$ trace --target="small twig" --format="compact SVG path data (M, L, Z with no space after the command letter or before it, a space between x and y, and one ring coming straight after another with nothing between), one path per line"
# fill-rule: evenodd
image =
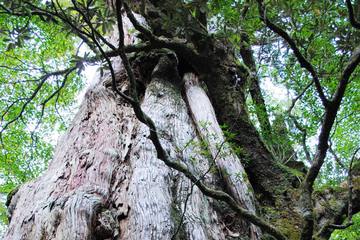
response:
M174 240L176 236L179 232L183 223L183 222L185 215L188 201L193 191L193 189L195 185L195 183L192 183L191 187L191 191L187 194L184 205L184 209L178 225L178 226L171 239ZM217 152L213 158L211 162L211 164L207 170L198 180L199 181L203 180L205 177L211 170L214 167L216 160L220 153L226 141L223 141L219 147L218 151Z
M342 169L346 169L345 165L343 164L338 156L332 147L333 144L332 143L331 139L329 139L329 152L333 155L334 159L339 165Z
M287 113L291 113L292 109L296 106L295 105L300 98L304 95L309 88L313 85L314 81L313 80L307 85L306 85L302 92L297 96L293 99L292 98L292 102L290 106L287 111Z

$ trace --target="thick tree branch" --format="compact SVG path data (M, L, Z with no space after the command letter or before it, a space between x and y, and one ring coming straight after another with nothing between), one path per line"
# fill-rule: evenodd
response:
M302 207L303 214L305 221L305 225L303 229L302 236L301 240L306 240L311 239L313 232L314 219L313 218L313 208L312 199L313 185L315 180L318 175L321 168L324 162L328 148L328 141L332 127L333 125L347 86L352 73L353 73L357 66L360 62L360 48L357 48L354 52L341 76L340 80L335 93L331 101L330 100L329 105L325 110L325 114L318 140L318 144L316 152L313 163L310 168L307 174L303 183L302 194L301 193L300 203Z
M354 11L351 1L352 0L346 0L346 4L348 9L349 17L350 22L353 27L359 29L360 29L360 21L359 23L355 17L354 12Z
M200 68L203 67L203 63L200 59L200 55L196 51L194 46L183 39L170 39L163 37L158 37L154 35L151 31L140 24L135 17L132 12L128 5L124 2L124 8L126 12L129 19L133 25L135 29L143 34L149 40L151 45L155 48L167 48L174 51L178 54L189 60Z
M267 111L265 101L262 94L256 69L256 65L252 50L250 44L250 39L247 33L243 32L241 35L241 40L240 53L243 60L245 64L250 70L249 75L249 90L253 101L255 105L256 113L263 134L262 134L266 141L271 139L272 130Z
M326 97L322 87L317 73L313 66L303 55L300 51L295 42L289 35L288 33L273 23L267 18L266 14L266 10L264 5L263 0L257 0L258 4L258 8L260 16L260 19L264 22L267 27L280 36L287 42L294 53L295 56L300 64L301 67L307 69L310 73L312 77L315 84L316 89L318 93L322 103L327 108L329 100Z

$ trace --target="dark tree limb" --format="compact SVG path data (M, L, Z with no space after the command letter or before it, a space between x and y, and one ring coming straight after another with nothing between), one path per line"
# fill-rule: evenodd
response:
M13 118L5 123L1 128L0 135L13 123L22 117L28 105L33 101L40 91L44 84L49 78L57 76L66 75L66 76L75 70L81 65L82 65L82 62L79 62L74 66L66 69L48 73L40 77L39 80L40 80L38 84L32 93L30 97L24 98L25 102L22 106L19 113ZM6 112L8 112L13 105L14 104L11 104ZM4 114L3 113L2 119L4 118Z
M266 141L267 140L271 139L272 130L267 111L265 101L261 92L258 75L257 75L255 59L254 60L253 52L250 46L250 41L249 37L247 33L243 32L241 35L241 40L240 53L243 60L245 64L250 70L249 77L249 91L255 106L257 118L258 118L263 135Z
M320 80L316 71L312 64L305 58L296 44L294 40L290 37L288 33L275 24L270 21L267 17L266 14L266 10L264 5L263 0L257 0L260 17L260 19L264 22L266 26L285 40L288 44L294 53L295 56L300 64L301 67L304 68L309 71L313 79L317 91L321 100L322 104L326 107L329 105L329 101L326 96L320 83Z
M292 110L295 106L298 100L302 98L302 97L311 86L312 86L314 82L313 80L308 84L306 85L302 92L293 99L292 98L292 102L290 106L287 111L290 114Z
M352 26L357 29L360 29L360 22L355 18L354 11L351 1L352 0L346 0L346 5L348 9L349 16L349 20Z
M187 59L192 63L199 68L204 68L203 63L200 56L195 49L195 47L184 39L179 39L177 38L171 39L163 37L158 37L151 32L151 31L140 24L135 17L132 12L128 5L124 2L124 8L126 12L127 16L133 25L135 29L144 35L149 41L153 48L167 48L174 51L178 54Z
M331 130L333 125L342 100L344 96L346 88L349 82L351 76L360 62L360 48L357 48L354 52L344 70L341 76L336 90L331 101L329 102L329 106L325 109L325 113L318 140L318 144L316 152L313 163L309 169L309 170L302 185L302 192L300 200L300 204L302 208L303 215L305 222L303 230L301 240L308 240L312 238L314 225L313 212L312 195L314 182L324 162L328 148L328 142Z

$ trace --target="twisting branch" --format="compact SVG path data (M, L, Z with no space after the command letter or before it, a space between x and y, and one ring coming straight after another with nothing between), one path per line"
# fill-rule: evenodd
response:
M12 10L7 8L2 4L0 4L0 9L2 9L5 11L1 11L0 14L7 14L13 16L24 17L39 16L40 18L42 17L46 17L47 19L47 20L51 20L56 23L57 22L53 15L44 11L33 10L29 10L29 12L16 12ZM42 18L43 19L45 20L46 19Z
M200 56L196 51L193 45L189 43L184 39L170 39L163 37L158 37L153 34L150 30L140 24L135 17L132 12L128 5L124 2L124 8L126 12L127 16L133 25L135 29L143 34L149 41L153 48L167 48L174 51L178 54L184 57L184 59L188 59L199 68L203 67L203 63Z
M74 68L67 72L66 72L64 76L60 86L49 96L41 103L41 112L37 123L31 134L32 138L32 140L36 130L37 130L41 123L44 115L46 104L52 99L56 96L56 103L60 95L61 90L64 88L70 74L76 70L78 68Z
M192 183L190 192L187 195L184 204L184 209L179 222L178 226L171 239L171 240L175 240L177 235L181 229L185 216L188 202L189 199L192 194L195 183ZM220 154L223 147L226 142L227 141L223 141L220 145L214 157L212 158L211 163L208 169L199 177L198 181L200 181L204 179L205 177L213 168L216 162L216 160ZM188 146L187 144L184 149Z
M328 142L330 134L331 129L334 124L340 105L345 93L346 88L349 82L351 76L360 62L360 46L353 53L353 54L341 75L339 83L331 101L329 102L329 106L325 109L325 113L319 136L318 140L318 144L316 152L313 163L309 169L302 186L302 193L300 198L300 202L302 207L303 215L305 222L303 230L301 240L307 240L312 238L314 221L313 212L312 195L314 182L317 177L325 159L327 151L329 147Z
M334 150L332 146L333 145L331 139L329 139L329 152L333 155L334 159L342 169L346 169L345 165L341 162L341 160L338 156Z
M125 38L124 34L122 17L121 13L122 5L123 4L121 0L116 0L116 11L117 23L119 38L119 50L118 50L120 58L122 59L127 75L130 81L130 94L134 100L132 104L135 110L135 106L142 112L138 98L136 79L131 67L128 59L125 53L124 46L125 48L124 39Z
M300 124L297 120L295 116L290 115L290 118L293 120L294 124L299 131L301 131L302 135L302 145L306 158L306 159L311 165L312 161L311 157L310 152L306 144L307 136L307 131L305 127Z
M264 5L263 0L257 0L258 4L258 8L260 16L260 19L264 22L266 26L281 37L287 42L294 53L295 56L300 64L301 67L304 68L309 71L312 77L315 84L316 89L318 93L322 103L325 107L327 107L329 103L329 101L325 95L325 94L321 85L320 82L318 75L312 64L306 59L300 51L295 42L289 35L289 34L278 26L273 23L267 18L266 14L266 10Z
M1 127L0 135L13 123L19 119L21 118L25 111L27 106L33 101L46 81L51 77L64 75L69 74L75 70L81 65L82 65L82 62L76 62L78 63L74 66L63 70L55 71L57 72L48 73L40 77L40 81L33 92L32 95L24 99L25 100L26 100L24 104L22 106L19 113L13 118L9 121L4 124L5 125ZM9 106L12 107L13 105Z
M351 1L352 0L346 0L346 4L348 9L349 17L350 22L353 27L359 29L360 29L360 21L359 23L355 17L353 7Z
M105 44L110 48L113 50L116 50L116 47L108 41L105 38L105 37L96 30L91 22L91 21L88 17L79 7L76 1L75 0L71 0L76 11L82 16L84 20L91 30L93 34L94 34ZM60 8L60 5L59 6Z

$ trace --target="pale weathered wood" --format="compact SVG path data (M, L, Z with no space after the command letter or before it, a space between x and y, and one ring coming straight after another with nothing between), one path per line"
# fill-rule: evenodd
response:
M252 188L249 182L245 171L240 160L232 150L228 143L227 143L217 120L214 110L210 101L204 90L199 85L197 77L191 73L187 73L184 77L186 96L190 111L202 139L208 143L208 147L215 162L215 166L217 166L231 193L243 206L255 213L255 208L253 192ZM258 239L261 235L260 229L253 225L251 225L252 239Z
M105 86L109 85L110 73L106 73L86 92L84 100L68 131L58 143L54 157L45 173L40 177L22 186L10 201L11 219L5 238L9 240L26 239L77 239L81 240L92 239L186 239L196 240L209 239L225 239L230 234L213 200L206 197L183 175L169 168L157 158L155 149L148 137L149 129L135 118L132 108ZM216 152L220 149L218 143L224 140L210 102L201 88L196 84L186 84L187 104L183 98L181 86L174 80L157 76L153 78L146 89L142 104L142 108L152 119L156 125L163 145L173 159L180 159L203 181L213 186L224 179L230 191L238 201L250 210L255 211L253 199L244 171L239 160L226 144L218 156ZM127 87L126 79L120 79L124 72L119 59L112 59L122 91ZM221 177L215 172L210 170L214 159L223 176ZM211 121L211 127L205 131L200 125L200 121ZM253 240L260 233L257 228L251 226ZM209 142L209 149L205 149L200 143L205 140ZM127 32L126 43L136 41ZM110 39L114 44L117 40L116 32ZM131 25L125 20L125 29L131 29ZM158 65L156 70L161 72L162 66ZM204 150L210 150L210 157ZM208 137L215 134L217 138Z

